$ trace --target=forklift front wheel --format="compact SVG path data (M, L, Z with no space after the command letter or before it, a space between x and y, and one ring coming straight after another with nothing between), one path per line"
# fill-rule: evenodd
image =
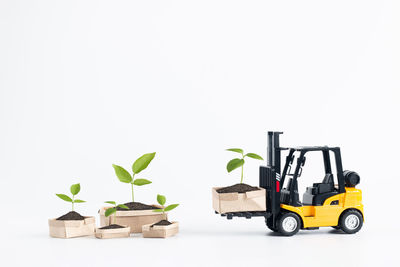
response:
M280 215L277 224L278 229L279 233L280 233L285 236L290 236L294 235L299 231L301 224L300 217L296 214L291 212L287 212Z

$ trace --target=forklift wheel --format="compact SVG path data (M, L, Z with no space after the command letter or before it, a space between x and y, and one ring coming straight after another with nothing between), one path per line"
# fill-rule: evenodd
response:
M278 232L285 236L290 236L294 235L299 231L301 224L300 218L297 214L291 212L285 213L284 213L280 215L277 223Z
M356 210L349 210L344 212L341 216L340 220L340 224L339 224L341 228L344 232L349 234L353 234L357 232L362 228L363 222L363 218L360 212Z

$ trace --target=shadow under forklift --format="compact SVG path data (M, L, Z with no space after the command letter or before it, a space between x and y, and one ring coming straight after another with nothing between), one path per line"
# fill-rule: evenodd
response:
M268 228L285 236L292 236L302 229L312 230L321 227L331 227L342 230L346 233L351 234L358 232L361 228L364 220L361 190L354 188L360 181L359 175L352 171L343 171L340 148L323 146L287 148L279 147L279 137L282 132L268 132L267 166L260 166L259 186L266 189L266 211L258 211L236 212L221 214L229 219L236 217L244 217L248 219L257 216L264 216ZM301 203L299 198L297 181L301 174L306 161L305 154L312 152L321 152L324 163L325 175L320 183L315 183L306 189ZM336 166L336 180L333 174L330 157L330 151L334 155ZM281 173L281 154L282 150L288 150L284 167ZM291 173L293 162L297 154L297 158L293 173Z

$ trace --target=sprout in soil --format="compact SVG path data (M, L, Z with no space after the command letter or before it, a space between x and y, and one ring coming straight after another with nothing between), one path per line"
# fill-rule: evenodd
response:
M176 208L179 204L172 204L165 207L164 206L165 202L166 204L166 197L158 194L157 197L157 201L163 208L158 209L154 209L153 212L162 212L163 214L168 211L170 211Z
M133 163L132 167L133 175L132 175L126 170L122 167L117 165L112 165L115 171L115 173L119 180L124 183L130 183L131 185L132 202L134 202L134 191L133 189L134 185L139 186L145 185L151 183L151 181L142 178L134 179L135 175L146 169L155 156L156 152L152 153L145 154L139 158Z
M259 160L263 160L264 159L260 156L254 153L250 153L244 154L243 150L239 148L232 148L226 150L234 152L241 154L242 158L236 158L229 161L226 168L229 173L234 170L240 167L241 167L241 179L240 183L243 183L243 166L245 162L245 157L248 157Z
M113 214L114 214L113 219L113 224L117 223L116 222L116 215L117 207L124 209L129 209L126 205L122 204L118 204L118 206L115 201L108 201L104 202L113 205L113 207L112 208L108 208L105 212L105 216L108 217Z
M78 183L79 184L74 184L70 187L70 191L72 195L72 198L64 194L56 194L58 197L65 201L73 203L72 204L72 211L74 211L74 203L84 203L85 201L79 199L75 199L75 195L77 195L80 191L80 184Z

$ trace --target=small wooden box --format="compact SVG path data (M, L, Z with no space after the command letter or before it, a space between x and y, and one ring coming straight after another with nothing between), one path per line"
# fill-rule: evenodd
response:
M124 227L126 228L108 229L104 229L96 228L95 237L101 239L116 238L120 238L129 237L130 235L130 227Z
M171 225L167 225L161 226L163 225L158 225L152 226L152 224L144 225L142 227L143 237L146 238L166 238L174 235L178 233L179 231L179 223L177 222L172 222L172 224Z
M85 217L85 220L63 220L49 219L48 224L49 222L49 232L50 236L58 238L69 238L76 237L93 235L95 231L95 217Z

